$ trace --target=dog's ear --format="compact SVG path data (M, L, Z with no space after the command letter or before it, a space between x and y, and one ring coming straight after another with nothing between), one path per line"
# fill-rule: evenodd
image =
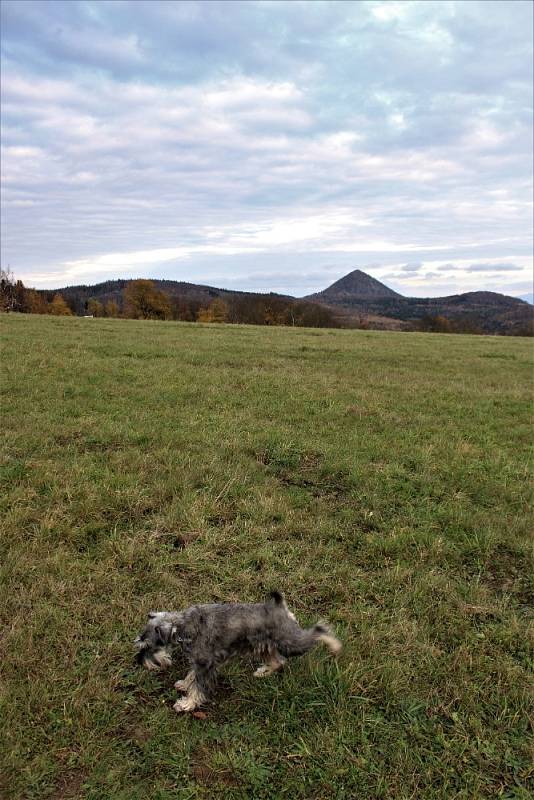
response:
M272 591L268 597L268 602L275 605L279 606L284 604L284 599L283 594L277 591Z

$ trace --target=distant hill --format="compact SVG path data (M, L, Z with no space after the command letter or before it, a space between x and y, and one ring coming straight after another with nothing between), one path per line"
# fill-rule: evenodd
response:
M351 315L340 309L333 309L326 305L274 293L263 294L230 290L203 285L167 280L149 279L154 289L166 295L169 301L166 318L187 321L196 321L217 300L224 301L219 313L223 315L223 321L250 324L283 324L310 327L327 327L354 326ZM128 313L125 301L125 290L134 280L121 279L106 281L92 286L88 285L69 286L58 290L40 290L49 304L56 293L60 293L71 310L78 315L107 314L108 303L115 303L114 315ZM96 310L92 301L98 301L101 310Z
M463 323L466 328L486 333L507 333L531 326L533 314L530 305L523 300L494 292L480 291L436 298L416 298L404 297L360 270L353 271L322 291L308 296L304 299L321 303L360 315L375 315L383 318L415 324L427 317L440 316L457 323Z
M173 302L207 307L217 297L242 308L248 304L283 302L315 305L327 321L327 310L333 322L344 327L366 327L382 329L407 330L420 329L422 321L441 316L463 330L486 333L528 333L533 324L533 307L523 300L493 292L478 291L437 298L417 298L405 297L359 269L355 269L324 290L299 299L285 295L244 292L179 281L152 279L154 286L169 296ZM50 301L56 292L61 293L73 311L80 315L87 313L87 303L94 298L104 304L114 301L122 308L124 288L132 281L120 279L107 281L94 285L81 285L41 291Z
M305 299L313 300L330 304L352 306L354 300L373 300L387 298L400 298L400 295L382 283L360 270L356 269L340 279L324 290L309 296Z
M131 281L127 279L108 280L95 285L82 285L70 286L56 290L46 290L46 294L52 296L57 292L61 294L77 314L83 315L86 311L88 300L95 299L105 304L110 301L114 301L121 305L123 291ZM256 297L255 293L227 290L209 286L169 280L150 279L157 289L164 292L171 298L181 298L197 301L206 304L219 297L225 299L236 296L243 297Z

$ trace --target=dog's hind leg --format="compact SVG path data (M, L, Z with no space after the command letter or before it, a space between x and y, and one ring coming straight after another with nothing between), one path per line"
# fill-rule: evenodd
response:
M276 650L274 650L268 654L266 659L267 663L259 666L254 673L254 677L265 677L270 675L283 667L286 661Z
M296 626L290 631L279 637L277 641L277 646L281 653L286 657L300 656L306 653L316 644L320 642L326 645L333 655L337 655L342 648L342 644L332 632L329 626L325 622L321 622L306 630Z

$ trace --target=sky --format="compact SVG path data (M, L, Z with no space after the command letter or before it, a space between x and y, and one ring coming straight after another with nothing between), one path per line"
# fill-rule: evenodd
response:
M54 288L121 278L165 278L240 290L271 291L301 296L323 289L353 269L360 268L402 294L421 297L487 289L521 297L532 290L532 3L528 0L314 2L208 2L2 0L2 265L28 286Z

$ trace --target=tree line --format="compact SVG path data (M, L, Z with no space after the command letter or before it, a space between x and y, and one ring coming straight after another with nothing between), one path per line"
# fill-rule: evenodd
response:
M0 311L39 314L49 314L59 316L72 316L73 312L60 293L54 293L50 300L38 290L26 288L20 280L15 280L10 270L0 269Z
M224 298L219 296L207 299L185 296L174 296L158 290L152 281L145 279L131 280L122 290L119 300L91 298L82 304L86 316L114 318L234 323L264 325L284 325L314 327L340 327L333 310L312 303L285 298L274 295L230 295ZM0 311L73 316L81 306L75 295L68 294L64 297L58 292L39 291L27 288L8 271L2 270L0 280Z
M477 317L477 314L465 315L452 319L450 319L440 314L433 315L427 314L415 323L414 329L423 332L461 334L472 334L485 335L487 332L484 327L484 320ZM530 337L534 336L534 321L532 318L528 320L511 326L508 329L497 332L502 335L523 336Z

